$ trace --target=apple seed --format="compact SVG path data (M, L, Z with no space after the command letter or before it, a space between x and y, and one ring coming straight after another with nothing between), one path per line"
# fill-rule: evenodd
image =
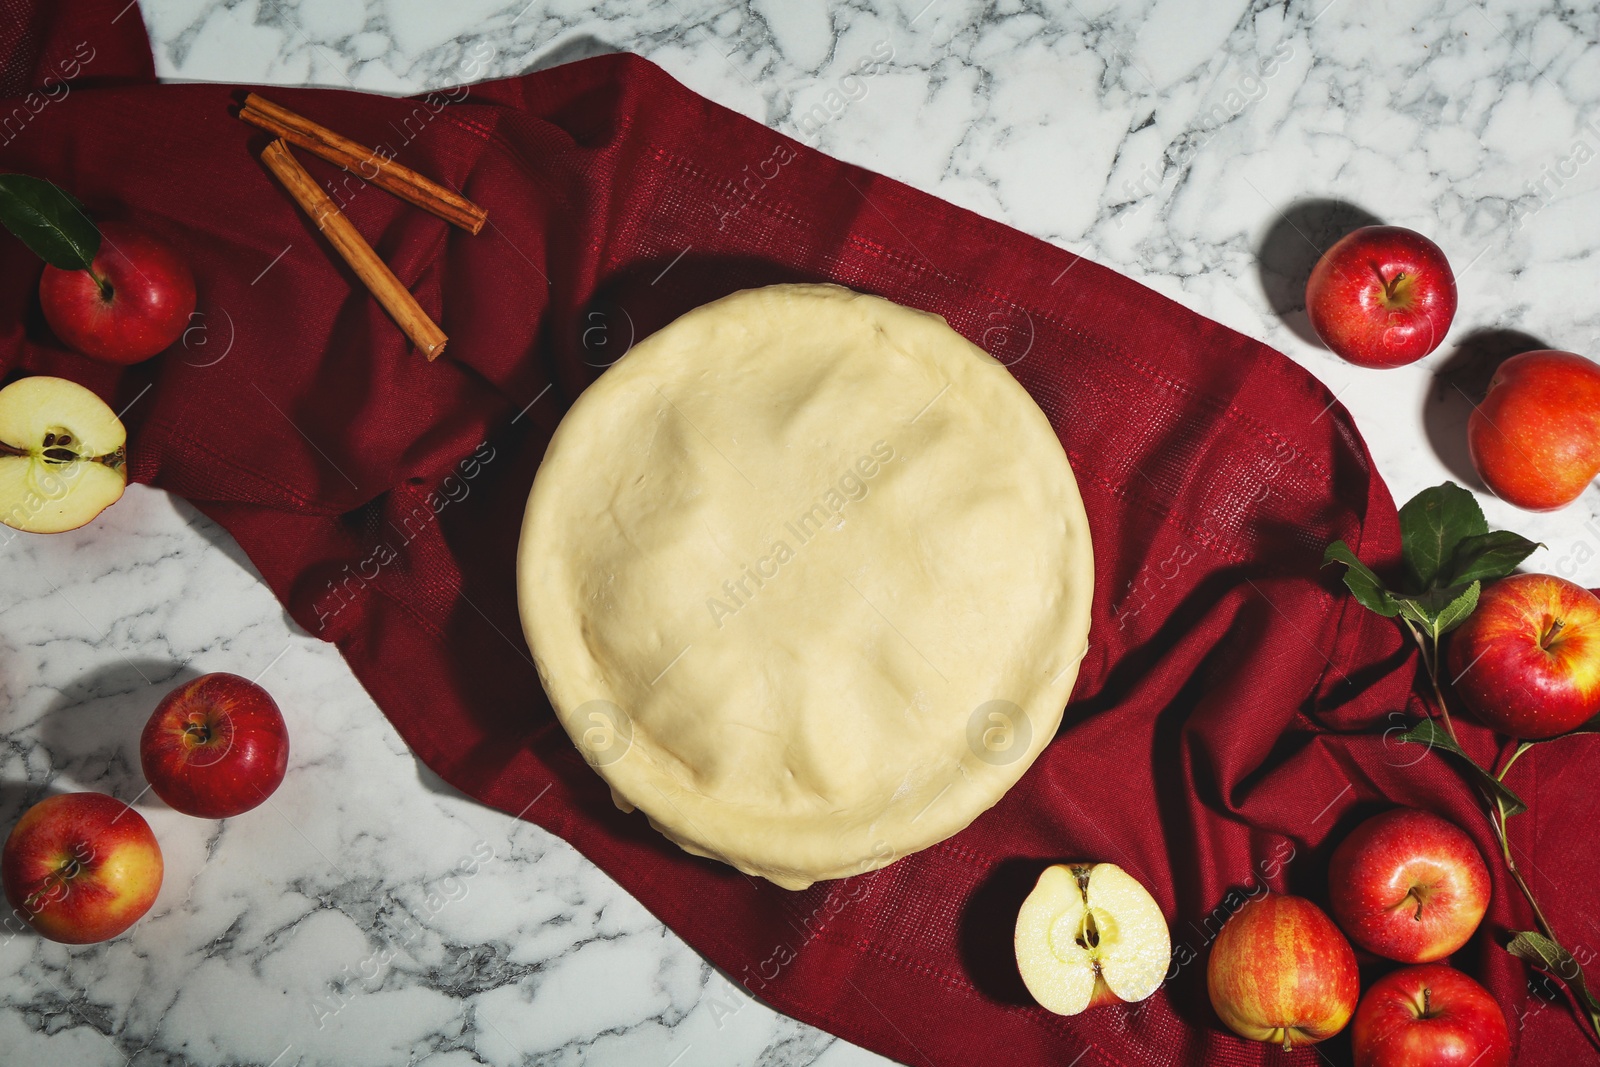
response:
M1097 947L1099 940L1098 931L1092 909L1086 909L1082 926L1076 941L1079 946L1087 949Z

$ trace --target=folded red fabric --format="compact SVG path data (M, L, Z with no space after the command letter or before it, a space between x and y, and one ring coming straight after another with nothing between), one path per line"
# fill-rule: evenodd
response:
M37 260L11 238L0 239L0 370L70 376L129 409L132 476L185 497L228 529L302 627L333 642L421 760L482 803L533 820L572 842L747 991L781 1010L909 1064L1251 1064L1348 1059L1348 1038L1288 1055L1232 1037L1209 1011L1204 976L1207 946L1231 910L1268 887L1323 899L1330 848L1360 818L1393 802L1426 805L1467 827L1489 858L1497 849L1466 785L1445 759L1392 744L1411 694L1416 661L1393 625L1357 608L1318 562L1335 537L1380 569L1397 561L1396 509L1349 417L1317 381L1281 355L1097 265L881 176L836 161L694 95L643 59L614 54L514 79L402 100L335 91L270 89L271 98L455 186L489 210L491 225L475 238L307 156L305 162L452 339L444 359L427 365L257 162L265 136L231 116L239 91L212 85L153 86L138 23L109 21L105 4L76 0L0 29L7 87L38 86L88 26L99 42L93 81L50 100L4 148L4 165L69 187L102 218L138 220L191 255L202 295L191 335L156 361L122 371L62 351L36 311ZM1051 418L1079 477L1093 532L1097 575L1090 649L1060 734L1015 790L961 835L873 874L790 893L678 851L634 816L620 814L552 716L519 630L512 569L522 507L540 456L565 407L631 344L690 308L743 287L826 279L934 312L1007 363ZM1020 901L1045 864L1075 858L1115 861L1150 886L1173 924L1174 972L1146 1004L1063 1020L1032 1005L1011 962L1011 929ZM1600 856L1562 844L1556 827L1588 825L1599 801L1581 762L1585 741L1536 749L1518 767L1536 814L1513 826L1527 865L1562 875L1539 884L1556 927L1584 939L1600 906ZM1564 1006L1529 1002L1525 970L1495 943L1532 920L1496 861L1494 902L1484 930L1456 959L1497 993L1530 1064L1582 1057L1589 1048ZM1492 736L1467 724L1467 744L1487 750Z

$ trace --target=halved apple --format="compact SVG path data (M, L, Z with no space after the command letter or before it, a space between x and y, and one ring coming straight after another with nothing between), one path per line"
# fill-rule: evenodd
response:
M125 488L125 428L113 411L91 390L68 380L44 375L21 379L0 390L0 522L18 530L37 533L61 532L83 526L120 498Z
M1112 863L1056 865L1045 870L1020 909L1015 930L1015 953L1020 973L1031 994L1046 1010L1071 1016L1102 1004L1143 1001L1160 986L1170 966L1171 948L1168 926L1159 907L1142 884Z

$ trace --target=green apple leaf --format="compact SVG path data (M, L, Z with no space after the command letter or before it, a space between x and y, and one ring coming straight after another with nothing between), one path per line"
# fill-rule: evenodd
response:
M1436 641L1443 634L1459 626L1476 607L1481 589L1480 583L1475 581L1466 586L1457 585L1442 589L1435 589L1413 596L1393 596L1402 617L1418 625Z
M1495 799L1504 815L1509 816L1523 813L1529 809L1516 793L1486 770L1478 765L1462 750L1438 721L1429 718L1421 720L1398 738L1398 742L1423 744L1431 748L1437 748L1454 754L1472 771L1475 783Z
M100 231L90 219L82 204L68 193L48 181L20 174L0 174L0 222L49 264L63 270L85 270L90 267L101 243Z
M1450 576L1444 572L1460 543L1466 538L1489 533L1487 523L1478 503L1471 493L1452 482L1422 490L1399 510L1405 575L1409 588L1419 591L1429 590Z
M1359 560L1344 541L1338 540L1329 545L1325 552L1323 566L1336 562L1345 564L1347 568L1344 578L1345 585L1363 606L1385 617L1392 618L1400 611L1400 605L1384 586L1377 576Z
M1398 597L1393 597L1401 617L1418 625L1425 631L1431 633L1435 622L1436 610L1424 606L1419 597Z
M1449 632L1461 624L1477 606L1481 590L1481 582L1474 580L1467 587L1440 609L1436 617L1434 632L1435 637ZM1459 585L1443 592L1461 590Z
M1558 943L1535 930L1515 933L1505 948L1509 953L1561 980L1570 990L1589 1015L1596 1028L1600 1030L1600 1004L1589 990L1581 968L1571 953Z
M1450 567L1449 582L1457 585L1474 581L1490 581L1507 576L1529 555L1544 545L1529 540L1511 531L1497 530L1488 533L1468 536L1457 544Z

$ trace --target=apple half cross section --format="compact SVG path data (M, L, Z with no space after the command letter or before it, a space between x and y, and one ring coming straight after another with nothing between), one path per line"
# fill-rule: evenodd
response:
M1161 910L1144 886L1113 863L1056 865L1045 870L1020 909L1015 932L1015 952L1020 973L1031 994L1045 1008L1060 1015L1074 1015L1101 1004L1141 1002L1157 990L1169 969L1171 949L1168 927Z
M121 497L126 484L125 457L126 430L114 412L91 390L68 380L44 375L21 379L0 390L0 523L25 532L54 533L80 528Z

